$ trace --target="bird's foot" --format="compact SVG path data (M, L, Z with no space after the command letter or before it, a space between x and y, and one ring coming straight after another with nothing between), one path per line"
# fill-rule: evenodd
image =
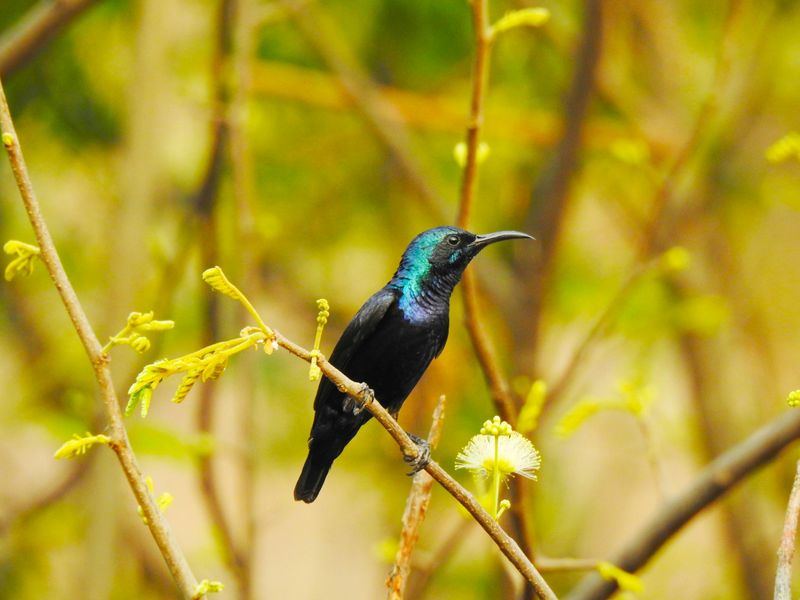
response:
M409 477L414 475L425 468L431 459L431 448L428 441L413 434L407 433L408 435L417 446L418 452L416 456L412 456L404 454L403 459L405 463L412 467L412 470L408 473Z
M375 396L374 391L370 388L368 384L364 382L360 386L359 398L354 398L351 396L346 396L343 405L344 411L351 413L355 416L362 412L366 404L368 404L375 400Z

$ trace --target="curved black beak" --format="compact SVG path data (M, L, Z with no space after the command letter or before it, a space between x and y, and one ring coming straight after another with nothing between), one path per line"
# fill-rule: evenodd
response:
M504 240L515 239L529 239L534 240L534 237L522 232L514 231L500 231L492 233L477 235L475 240L468 245L472 249L479 250L490 244Z

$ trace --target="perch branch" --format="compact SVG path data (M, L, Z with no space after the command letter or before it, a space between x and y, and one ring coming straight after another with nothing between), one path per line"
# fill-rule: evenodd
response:
M557 598L554 593L535 567L512 538L508 535L471 494L437 463L431 460L425 467L425 471L465 508L485 531L514 566L534 588L540 597L549 600ZM370 398L363 385L350 379L325 359L317 355L317 364L323 373L337 388L351 397L364 403L364 407L387 431L398 444L404 456L415 458L419 455L418 447L396 421L378 401ZM310 352L291 341L277 331L273 331L277 344L291 353L307 362L311 361L312 356Z
M0 81L0 127L2 138L24 206L41 250L41 257L55 286L63 304L91 362L108 417L111 441L109 445L115 453L130 487L147 521L147 525L170 571L184 598L193 598L197 582L175 538L147 486L129 442L108 364L108 358L102 351L102 347L66 274L36 197L17 136L3 87Z

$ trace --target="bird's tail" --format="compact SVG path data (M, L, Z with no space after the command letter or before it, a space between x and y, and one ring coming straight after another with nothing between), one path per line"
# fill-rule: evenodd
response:
M301 500L306 503L310 503L314 501L319 493L323 485L327 475L332 465L333 459L326 456L320 456L311 449L305 462L301 473L294 490L294 496L295 500Z

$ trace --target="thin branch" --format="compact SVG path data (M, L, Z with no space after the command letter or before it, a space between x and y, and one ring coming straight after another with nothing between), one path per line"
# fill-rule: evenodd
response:
M467 228L474 201L477 175L477 157L484 117L484 101L488 80L489 55L491 47L491 34L489 21L487 0L471 0L473 26L475 39L475 55L473 63L472 88L469 117L466 136L466 159L463 171L461 192L456 224L460 227ZM511 423L515 422L516 410L509 386L502 374L490 340L480 319L477 295L477 282L471 271L466 271L462 279L462 289L465 311L465 323L475 352L490 389L490 393L502 419Z
M480 318L480 309L478 303L476 278L472 271L467 270L462 277L462 293L465 314L464 318L466 327L475 353L489 388L490 394L497 410L502 419L510 423L515 423L517 411L508 383L502 372L491 341Z
M400 537L400 542L393 567L391 573L387 579L386 584L389 589L387 596L388 600L400 600L404 598L407 579L411 569L411 556L417 541L420 527L426 515L434 481L427 473L421 471L414 476L402 519L403 526ZM441 395L433 414L432 423L427 440L432 450L436 448L440 439L444 416L445 396Z
M704 468L686 490L673 498L649 521L639 531L610 562L624 570L633 573L643 567L665 543L693 518L749 475L772 460L786 447L800 437L800 412L788 411L718 457ZM586 577L569 596L570 600L600 600L610 597L616 589L616 584L593 574Z
M8 30L0 39L0 77L6 78L34 56L75 17L95 3L98 0L57 0L51 1L43 0L23 17L16 26Z
M475 43L472 77L472 88L469 119L466 136L466 160L463 172L459 210L456 223L463 227L470 221L470 215L474 197L477 177L478 155L480 136L484 118L484 105L489 73L491 38L491 32L488 13L488 0L471 0L473 27Z
M554 558L539 556L535 558L535 563L541 572L567 572L595 570L600 562L598 559L586 558Z
M517 544L499 525L470 493L436 462L431 460L425 467L425 471L465 508L492 539L501 551L532 586L540 597L546 599L556 599L555 595L541 575ZM351 380L324 358L318 356L317 363L324 375L341 391L349 396L362 402L364 407L396 441L404 456L415 458L419 455L419 448L382 405L372 397L364 385ZM309 363L312 357L311 353L288 339L277 331L273 331L278 345Z
M787 508L782 537L778 551L778 563L775 581L774 600L792 600L791 587L791 564L795 551L798 517L800 510L800 461L798 461L797 468Z
M184 598L193 598L197 582L175 538L147 486L129 442L108 364L108 358L102 351L102 347L66 274L36 197L14 126L3 87L0 81L0 128L4 145L27 213L41 251L41 256L71 321L91 362L108 417L111 441L110 446L114 451L133 493L147 520L147 525L170 571Z
M492 34L488 8L488 0L471 0L471 10L475 43L472 77L472 88L466 136L466 158L462 176L462 184L456 225L467 229L475 196L478 167L478 153L484 117L484 103L488 82ZM462 278L462 296L464 304L465 324L475 353L489 388L492 399L501 418L510 423L515 423L517 411L508 383L501 369L490 339L482 322L478 301L478 288L476 276L472 271L467 271ZM529 555L532 550L528 537L527 516L524 510L523 494L520 482L514 481L512 485L514 500L511 511L511 524L524 554ZM525 586L525 599L532 597L533 590L532 586Z

